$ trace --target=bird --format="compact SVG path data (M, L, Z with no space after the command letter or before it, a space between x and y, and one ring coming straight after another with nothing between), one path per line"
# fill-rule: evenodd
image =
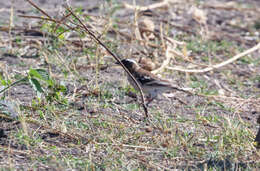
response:
M146 105L149 105L158 95L163 93L167 91L175 90L184 92L189 93L187 90L180 88L176 86L173 86L171 82L167 80L163 79L160 78L148 71L140 67L136 61L132 59L122 59L121 62L129 71L137 81L138 83L142 89L143 93L147 96L146 101L147 101ZM138 88L133 79L128 75L128 80L130 84L130 85L134 87L134 89L138 90ZM117 65L120 62L116 62Z

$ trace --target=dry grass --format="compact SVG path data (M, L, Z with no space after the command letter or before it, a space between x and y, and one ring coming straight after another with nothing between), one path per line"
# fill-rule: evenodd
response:
M148 118L144 119L143 109L135 98L130 97L131 92L137 93L127 84L123 70L119 67L114 66L112 57L86 34L78 30L65 32L64 25L55 25L47 21L38 21L33 24L31 29L19 26L14 22L26 21L23 17L13 21L13 11L9 21L14 23L14 27L7 23L2 24L0 42L1 50L0 62L1 90L11 85L1 96L0 143L0 164L2 170L16 169L85 170L216 170L258 170L260 166L259 158L260 154L253 144L257 129L256 119L260 113L260 76L260 67L259 50L246 55L216 69L212 69L208 72L198 74L173 70L177 66L189 70L200 70L227 61L232 57L256 45L259 41L259 18L253 5L260 5L256 0L246 4L236 4L229 8L226 2L215 4L197 1L181 2L165 6L166 1L161 4L153 4L152 17L144 17L132 6L123 5L114 1L103 2L98 8L98 16L91 12L95 7L87 12L75 7L75 12L111 51L125 58L133 58L137 60L141 57L150 58L160 69L156 71L160 76L168 79L182 87L190 87L201 96L189 95L178 92L173 95L186 103L180 103L177 99L161 97L150 105ZM38 79L44 93L40 93L29 81L19 82L24 77ZM37 76L32 68L41 68L48 72L49 80ZM198 12L190 11L193 5L203 10ZM18 10L14 2L14 13ZM142 28L137 25L142 20ZM40 15L33 10L33 15ZM70 23L68 18L63 22ZM28 3L28 8L33 9ZM137 3L142 10L141 4Z

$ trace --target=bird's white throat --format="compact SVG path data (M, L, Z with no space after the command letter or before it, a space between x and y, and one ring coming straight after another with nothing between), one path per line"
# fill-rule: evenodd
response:
M137 64L137 62L135 60L131 59L125 59L128 61L132 63Z

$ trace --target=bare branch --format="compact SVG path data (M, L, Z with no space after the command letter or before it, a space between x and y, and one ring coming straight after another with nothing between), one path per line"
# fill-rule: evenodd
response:
M85 24L81 21L79 17L75 15L69 7L67 7L67 9L70 13L62 18L60 21L56 20L51 17L44 11L35 4L29 0L25 0L28 2L43 14L48 17L46 18L34 16L28 16L20 15L21 17L34 18L38 19L51 21L60 25L61 24L62 24L73 30L76 29L63 22L67 17L71 15L77 19L80 24L72 23L74 24L78 27L83 28L92 38L106 50L109 54L113 56L116 61L120 63L120 64L127 73L134 81L138 88L141 95L142 103L143 109L144 107L145 117L148 117L148 112L147 107L145 103L144 94L141 87L138 83L137 81L129 71L123 64L121 61L121 59L114 54L109 48L96 37L95 34L90 31Z
M258 43L258 44L251 48L239 54L238 54L231 58L221 63L211 66L207 67L208 68L201 69L195 70L197 69L191 69L193 70L183 68L178 66L176 67L166 67L167 69L179 71L183 72L194 73L202 73L212 71L212 70L220 68L233 62L240 58L245 56L251 53L252 53L257 50L260 49L260 43Z

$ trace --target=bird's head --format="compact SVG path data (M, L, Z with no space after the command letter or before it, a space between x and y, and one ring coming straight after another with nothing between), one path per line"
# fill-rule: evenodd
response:
M128 70L132 70L136 68L137 66L138 68L138 65L136 61L132 59L125 59L121 60L121 61ZM119 64L119 62L116 62L116 64Z

